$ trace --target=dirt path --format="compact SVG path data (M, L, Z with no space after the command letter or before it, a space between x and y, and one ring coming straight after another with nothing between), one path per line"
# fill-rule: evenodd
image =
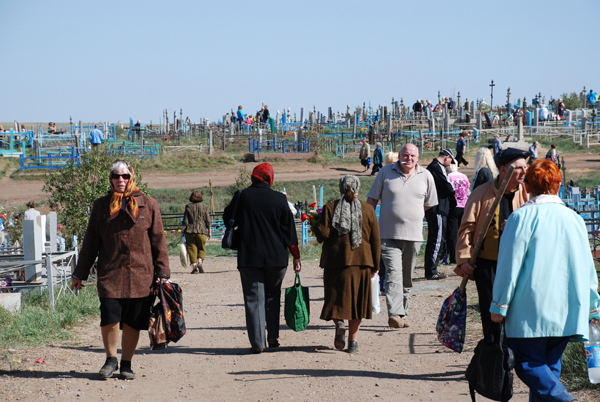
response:
M148 182L150 188L161 189L169 188L182 189L188 189L199 186L207 186L210 178L215 186L223 186L233 184L238 176L240 167L251 169L255 164L240 164L235 166L199 173L174 174L168 173L147 173L143 175L144 181ZM355 174L361 177L366 177L370 172L362 173L360 163L325 166L304 161L290 161L286 162L273 162L275 173L275 181L302 181L322 179L335 179L347 174ZM10 206L24 204L29 200L34 199L38 201L49 198L48 194L42 191L43 181L13 180L8 175L0 180L0 205ZM600 155L595 152L588 154L580 154L564 155L568 178L578 177L592 171L600 171ZM461 172L473 177L472 162L467 168L461 168ZM423 165L429 164L429 160L423 160Z
M440 345L435 334L435 325L441 304L459 282L456 276L436 282L417 279L409 315L411 328L396 330L388 328L384 297L381 313L372 320L365 320L359 335L359 354L351 355L333 348L333 324L319 320L323 297L322 271L315 262L303 263L302 284L310 287L311 305L311 322L307 330L296 333L287 328L282 318L281 348L266 350L262 355L251 355L246 333L241 285L234 258L211 258L205 263L206 275L191 275L179 265L177 258L171 258L173 281L180 284L184 290L185 315L188 332L180 341L162 352L151 352L146 332L142 332L139 348L134 360L134 367L137 377L133 382L116 379L98 380L97 373L105 359L97 320L75 330L78 336L75 341L59 345L18 349L9 354L9 358L24 361L18 366L22 371L6 373L2 378L0 400L120 401L183 400L226 401L365 401L423 401L450 402L470 400L464 374L479 333L479 324L471 325L466 351L459 355ZM527 401L526 388L516 381L514 402ZM292 286L293 276L290 269L284 281L284 287ZM0 360L0 369L7 370L7 360ZM39 358L46 360L44 365L34 363ZM422 278L423 270L418 268L416 276Z

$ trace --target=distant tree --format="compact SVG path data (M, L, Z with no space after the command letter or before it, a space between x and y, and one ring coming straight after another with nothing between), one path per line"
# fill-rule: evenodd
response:
M583 103L581 99L577 93L573 92L569 95L567 93L563 93L561 96L561 100L562 99L565 105L565 109L572 110L574 110L582 107Z
M81 166L70 164L65 168L49 173L45 181L43 191L50 193L49 207L57 212L60 222L64 224L63 236L70 246L73 236L76 235L81 243L86 230L93 202L97 199L107 194L110 190L109 174L111 165L119 156L109 156L104 152L90 152L82 161ZM136 161L126 159L135 169L137 186L144 192L147 188L147 184L143 183L141 175L136 166Z

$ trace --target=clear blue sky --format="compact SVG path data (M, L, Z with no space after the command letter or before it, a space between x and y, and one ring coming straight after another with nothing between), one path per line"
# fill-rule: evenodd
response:
M389 105L392 97L411 105L417 98L436 100L438 89L443 96L453 96L460 90L462 101L483 97L489 104L490 80L495 80L494 105L504 101L509 86L513 97L532 97L539 92L548 97L589 88L599 90L600 48L598 44L600 1L400 1L158 1L152 0L54 1L0 0L0 45L2 81L0 103L0 121L44 122L73 120L127 122L130 118L157 123L164 109L180 111L197 123L202 116L214 120L241 104L246 112L255 113L264 101L272 113L289 107L298 114L301 107L325 112L330 105L336 111L366 103Z

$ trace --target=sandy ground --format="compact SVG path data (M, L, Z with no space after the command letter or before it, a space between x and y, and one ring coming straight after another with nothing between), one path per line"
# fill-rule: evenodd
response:
M42 401L51 400L71 401L152 400L159 398L216 401L341 401L470 401L464 373L480 334L480 323L469 325L465 352L457 354L440 345L435 335L435 325L442 302L460 282L456 275L440 281L424 281L422 268L418 268L409 316L411 328L396 330L388 327L385 301L382 297L382 312L363 324L359 337L360 353L353 355L333 349L333 324L319 320L323 295L321 270L316 262L304 262L302 284L311 288L311 324L307 330L297 333L288 329L282 320L281 348L266 350L262 355L251 355L246 333L241 285L233 258L211 258L205 263L206 275L191 275L172 257L172 280L183 287L188 332L182 340L161 352L150 351L146 331L142 335L133 367L138 377L133 382L116 379L101 381L96 374L105 360L98 319L74 329L75 339L67 343L0 351L9 358L0 362L0 400ZM361 175L359 165L322 166L303 162L275 162L276 180L302 180L336 178L348 173ZM212 179L214 185L232 184L239 174L236 166L230 170L190 174L145 174L144 178L152 188L189 188L192 181ZM48 197L41 191L42 181L16 181L6 177L0 181L0 205L24 204L28 200ZM565 155L568 168L583 172L600 171L600 155ZM527 388L516 378L514 402L528 401ZM292 270L285 277L284 288L293 285ZM580 401L598 401L600 396L579 396ZM15 364L16 371L10 371L9 360L21 360ZM472 166L460 170L472 175ZM36 364L35 359L45 359L45 364ZM471 294L476 291L471 283L468 289ZM442 271L451 274L450 268L444 267Z
M106 381L100 380L97 374L105 359L99 328L99 319L75 329L76 339L68 343L32 348L19 348L9 353L9 358L23 361L17 366L21 371L5 372L1 379L0 400L43 401L51 400L72 401L107 401L111 400L148 401L157 399L219 401L365 401L470 401L464 374L480 332L480 323L470 325L466 350L460 355L440 345L436 338L435 325L442 302L460 282L455 275L440 281L425 281L422 268L417 269L415 286L409 316L411 327L403 329L393 329L387 326L387 311L382 297L382 312L370 320L365 320L359 334L359 353L354 355L333 348L334 326L319 319L323 300L322 271L316 262L305 262L301 273L302 285L310 287L311 307L311 323L306 331L294 332L285 326L282 308L281 347L267 350L261 355L251 355L245 325L241 285L234 258L211 258L205 263L206 275L191 275L172 257L172 280L183 287L185 315L188 332L178 343L170 345L166 351L156 352L150 350L147 332L143 331L133 366L137 378L131 382L115 378ZM516 380L514 402L527 401L527 389ZM284 281L284 288L293 285L293 273L290 268ZM7 360L1 360L0 369L8 369ZM45 364L36 364L35 359L45 359ZM442 270L450 274L450 267Z
M143 173L143 180L147 182L150 188L161 189L167 188L188 189L197 186L208 186L209 178L215 187L233 184L239 176L239 165L229 167L220 168L213 171L198 173L182 173L178 174L164 173ZM298 181L339 178L346 174L355 174L361 177L367 177L371 172L363 173L359 161L355 164L342 164L325 166L304 161L287 161L285 162L272 162L274 168L276 181ZM0 180L0 205L8 206L15 205L23 205L29 200L33 199L37 201L49 198L49 194L42 192L43 182L36 180L12 180L9 174ZM564 155L565 164L567 168L567 178L584 175L588 172L595 171L600 171L600 154L595 152L588 154L580 154ZM472 162L468 167L461 167L460 171L471 177L473 176ZM423 159L422 164L425 166L431 161ZM249 169L253 168L254 164L244 164ZM544 154L540 150L540 155Z

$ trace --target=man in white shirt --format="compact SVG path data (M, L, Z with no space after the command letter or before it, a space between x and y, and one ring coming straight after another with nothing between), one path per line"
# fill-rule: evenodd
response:
M423 220L426 210L438 204L437 194L434 179L429 171L418 165L418 148L412 144L406 144L400 150L398 163L384 166L378 173L372 186L367 195L367 202L374 207L381 201L379 225L381 237L381 257L386 267L385 288L389 319L388 323L391 327L400 328L410 326L405 320L407 314L409 298L412 287L412 276L416 262L416 258L423 240Z

